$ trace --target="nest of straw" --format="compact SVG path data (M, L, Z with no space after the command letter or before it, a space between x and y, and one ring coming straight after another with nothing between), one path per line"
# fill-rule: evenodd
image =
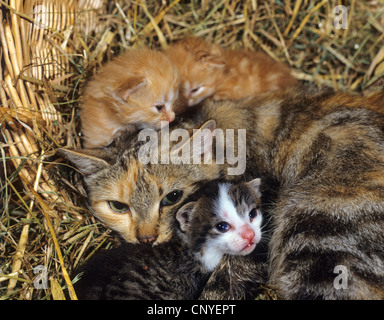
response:
M126 48L145 46L164 49L170 42L191 34L202 37L228 48L261 49L274 59L290 64L296 77L302 81L341 90L352 90L366 94L382 89L384 81L384 5L377 1L265 1L249 0L245 1L231 0L214 1L204 0L123 1L89 0L32 0L28 1L0 0L0 123L1 127L0 146L1 157L0 176L0 299L77 299L68 274L100 249L105 249L118 245L119 240L98 221L93 218L86 206L85 195L80 175L63 159L55 155L56 148L64 146L81 148L78 109L78 99L87 80L106 61ZM347 9L346 29L335 28L335 6L344 4ZM266 289L261 299L275 298L272 291Z

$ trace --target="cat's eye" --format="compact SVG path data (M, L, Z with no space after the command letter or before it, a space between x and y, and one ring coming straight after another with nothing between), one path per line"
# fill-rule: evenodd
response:
M129 206L123 203L116 201L108 201L108 204L112 211L119 213L125 213L129 211Z
M227 222L223 221L222 221L217 224L216 225L215 227L219 232L224 233L228 231L231 227Z
M253 208L249 213L249 217L250 221L251 221L256 217L258 213L256 208Z
M181 190L175 190L165 196L161 201L161 205L164 206L166 206L174 204L178 202L181 198L183 194L183 191Z
M155 108L158 110L156 111L160 111L159 112L163 110L165 106L163 105L155 105Z

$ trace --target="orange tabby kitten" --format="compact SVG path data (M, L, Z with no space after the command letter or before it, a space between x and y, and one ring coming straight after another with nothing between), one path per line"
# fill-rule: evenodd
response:
M162 121L172 122L175 117L174 104L178 96L180 81L178 73L175 67L164 53L147 49L134 49L126 52L109 62L91 79L87 85L82 99L81 112L82 132L84 136L84 148L96 148L103 147L111 143L116 134L123 129L133 130L148 127L160 129Z
M211 44L200 38L189 37L179 41L169 47L166 53L176 66L182 79L183 91L183 97L189 107L197 104L206 98L217 100L235 100L253 96L260 93L291 87L297 84L296 79L292 76L288 67L281 63L276 62L262 52L239 50L226 50L215 44Z

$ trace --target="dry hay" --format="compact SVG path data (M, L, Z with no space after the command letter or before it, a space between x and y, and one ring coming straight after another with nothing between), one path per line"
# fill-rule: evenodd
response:
M164 48L172 41L189 34L200 36L229 48L261 49L273 58L288 63L299 80L340 90L353 90L367 94L382 88L384 81L384 5L378 1L289 1L225 0L219 1L197 0L188 1L174 0L153 1L57 0L33 0L28 1L0 0L0 57L0 95L1 153L0 182L1 197L0 212L0 299L63 299L65 294L72 299L76 298L68 274L98 250L115 246L119 241L99 222L93 218L87 209L80 175L54 152L60 146L80 147L78 100L84 83L104 62L128 47L148 46L154 48ZM347 29L337 29L334 25L335 16L334 7L345 4L348 10ZM40 282L43 270L47 270L48 283ZM274 298L273 293L267 290L260 298ZM36 286L47 284L46 289L37 289Z

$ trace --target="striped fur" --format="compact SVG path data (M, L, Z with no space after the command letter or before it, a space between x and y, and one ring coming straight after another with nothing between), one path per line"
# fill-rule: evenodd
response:
M218 127L247 128L247 150L248 154L247 171L248 175L266 177L271 181L277 181L275 207L272 211L274 228L269 251L269 284L275 288L283 299L384 299L384 181L384 99L382 95L367 98L341 93L306 94L302 91L292 91L263 97L231 107L227 104L221 104L207 110L208 117L214 114ZM334 284L338 274L334 272L336 266L344 266L347 273L345 290Z
M152 247L147 245L126 243L116 249L110 250L96 256L82 268L78 270L78 274L84 272L80 281L74 286L80 300L156 300L169 299L173 300L186 299L196 299L205 283L209 273L203 272L193 255L180 245L180 241L175 240Z

